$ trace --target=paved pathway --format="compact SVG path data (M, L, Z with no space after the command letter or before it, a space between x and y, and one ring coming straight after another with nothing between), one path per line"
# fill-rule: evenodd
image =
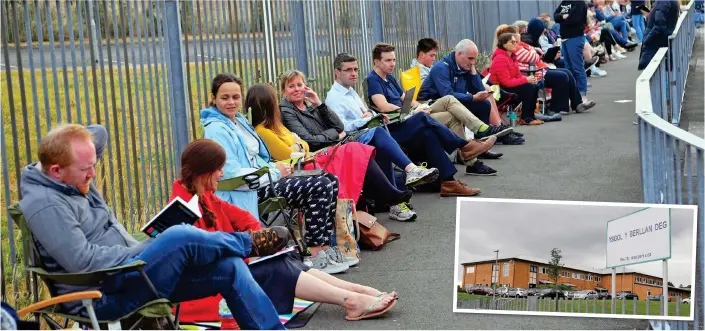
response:
M636 125L632 123L634 119L634 103L615 103L616 100L633 100L635 96L635 81L639 74L637 70L638 51L628 53L628 59L609 63L602 67L609 73L605 78L591 78L592 87L588 95L599 104L586 114L573 114L564 118L563 122L545 124L537 127L521 127L527 142L525 146L498 146L493 150L505 153L504 159L485 162L499 171L499 176L483 178L460 175L463 181L483 190L482 197L548 199L581 201L642 202ZM360 266L347 272L340 278L377 287L383 290L397 290L400 294L400 302L383 318L369 321L345 322L343 308L330 305L322 306L306 327L312 329L586 329L647 329L648 322L641 320L545 317L506 315L463 314L452 312L452 300L454 285L455 200L430 194L416 194L412 200L419 214L419 220L408 224L391 221L380 215L382 223L392 231L401 233L402 238L380 252L363 252L363 260Z

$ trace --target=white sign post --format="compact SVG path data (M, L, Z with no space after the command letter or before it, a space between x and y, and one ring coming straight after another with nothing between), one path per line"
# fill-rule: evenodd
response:
M661 300L663 307L662 311L664 315L668 316L668 269L667 260L671 258L671 221L669 208L646 208L617 219L612 220L607 223L606 252L606 268L613 268L612 288L613 306L612 312L615 313L614 301L616 293L616 271L617 267L663 260L663 292Z

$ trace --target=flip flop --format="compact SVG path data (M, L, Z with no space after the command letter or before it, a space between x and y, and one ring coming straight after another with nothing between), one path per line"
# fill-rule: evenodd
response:
M386 292L380 292L374 297L382 297L391 293ZM398 292L393 298L394 300L398 299Z
M349 321L356 321L376 317L381 315L385 313L389 310L395 305L397 301L396 299L392 299L386 307L381 310L373 312L372 311L377 304L381 302L384 298L384 296L376 296L377 300L367 308L363 314L357 317L352 317L346 316L345 319Z

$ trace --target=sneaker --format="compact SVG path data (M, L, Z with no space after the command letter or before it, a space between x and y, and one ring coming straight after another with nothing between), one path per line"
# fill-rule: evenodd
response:
M515 132L511 134L504 137L497 141L498 144L505 145L522 145L525 141L523 137L516 134L518 133Z
M570 114L569 112L564 110L565 111L561 111L559 112L562 116L566 116Z
M523 134L523 133L516 131L515 131L510 134L511 135L513 135L521 137L525 136ZM502 127L506 128L509 126L501 125L499 126Z
M496 136L498 138L505 136L513 132L513 128L509 127L497 126L488 125L490 126L484 131L475 133L475 138L479 140L484 140L492 136Z
M353 267L361 262L357 258L350 256L346 256L340 251L339 247L335 246L330 246L327 252L329 256L333 256L333 260L337 263L345 265L349 267Z
M496 170L491 168L488 166L484 165L484 163L478 160L471 166L467 166L466 169L466 174L468 175L485 176L496 176L497 172Z
M251 238L252 244L250 255L250 257L259 257L271 255L276 253L282 249L287 245L289 237L289 232L286 227L278 226L273 226L271 227L254 231L250 229L248 232Z
M613 55L618 59L626 59L627 57L627 56L620 52L614 52Z
M621 58L617 57L616 52L613 52L612 55L609 56L610 61L616 61L620 59Z
M408 207L406 203L402 203L397 205L391 206L389 213L389 218L393 220L404 222L408 222L416 220L417 214Z
M603 77L607 75L607 72L601 69L600 69L593 65L590 69L594 75L594 76L599 77Z
M310 267L329 274L335 274L344 272L349 269L349 267L340 263L335 262L332 257L327 254L326 251L321 251L314 257L309 256L304 259L304 263Z
M578 113L581 113L586 111L595 106L596 103L592 100L587 100L589 101L585 101L578 105L575 110L577 114Z
M551 122L560 121L562 120L562 116L558 113L553 113L552 111L552 115L535 114L534 118L535 117L538 120L546 122Z
M427 168L423 165L421 165L413 168L411 171L407 173L406 186L415 186L433 182L437 180L439 175L438 169L434 168Z
M471 188L457 179L449 181L442 182L440 193L441 197L466 196L474 196L480 194L481 190L478 188Z

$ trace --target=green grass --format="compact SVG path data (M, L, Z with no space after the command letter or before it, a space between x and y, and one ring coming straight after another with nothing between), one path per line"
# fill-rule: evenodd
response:
M599 300L595 304L593 300L575 300L574 302L561 300L559 303L558 312L562 312L571 313L571 303L573 303L573 312L577 313L602 314L602 308L604 304L604 314L611 314L612 305L610 300L603 301ZM626 300L624 313L627 315L647 315L646 311L647 305L646 301L642 300L637 300L636 312L634 309L634 304L632 300ZM668 307L669 316L675 316L690 317L690 305L686 304L680 304L680 314L676 316L676 302L669 302ZM458 292L458 301L483 300L492 300L492 296L475 295L462 292ZM652 301L649 304L649 316L655 316L661 315L660 302ZM555 301L552 301L545 306L540 301L537 312L556 312L555 307ZM616 306L616 314L623 315L622 305L622 301L617 301ZM501 300L512 300L514 299L502 299Z

